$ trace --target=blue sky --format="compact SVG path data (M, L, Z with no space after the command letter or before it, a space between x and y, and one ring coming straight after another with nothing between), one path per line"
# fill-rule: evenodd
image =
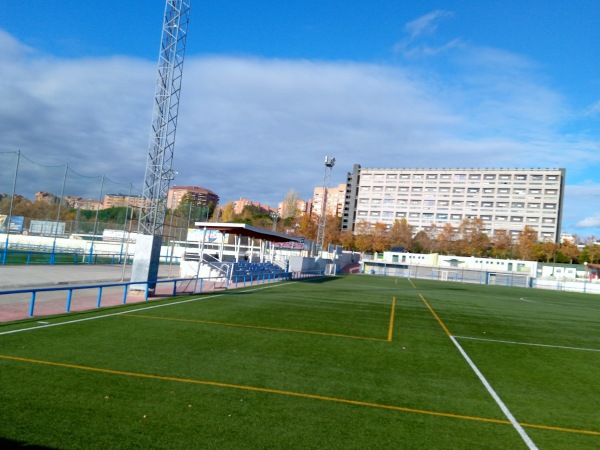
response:
M592 0L414 1L207 1L192 0L180 113L174 161L178 185L199 185L217 192L223 203L242 197L274 205L293 189L306 199L323 180L323 156L336 156L331 183L340 184L356 162L366 167L499 167L503 168L566 167L567 177L563 230L583 236L600 236L600 174L600 2ZM120 183L142 186L148 141L164 0L100 1L30 0L25 8L23 2L4 2L0 19L0 50L4 56L0 71L0 152L0 192L11 191L11 152L18 150L35 163L51 166L59 187L49 182L47 189L59 192L64 164L80 175L80 184L71 183L69 195L84 194L85 180L105 174L121 192Z

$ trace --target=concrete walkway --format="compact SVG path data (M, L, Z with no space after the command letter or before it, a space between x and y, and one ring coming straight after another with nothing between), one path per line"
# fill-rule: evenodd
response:
M57 287L61 285L78 285L126 282L130 281L131 265L124 267L120 265L94 265L83 264L79 265L0 265L0 291L7 290L46 287ZM161 266L159 268L159 279L179 278L179 266Z
M83 265L0 265L0 292L7 291L46 288L66 288L62 290L37 293L34 304L35 308L33 317L39 317L65 313L67 308L68 287L81 287L73 290L71 303L68 307L70 312L96 309L98 305L98 288L80 288L90 285L130 282L131 266L113 265ZM30 292L0 295L0 322L31 318L32 297ZM124 286L104 287L102 291L101 307L123 304ZM158 280L179 279L179 266L159 266ZM157 287L157 298L173 295L173 283L160 283ZM145 300L145 295L128 292L126 303L136 303ZM183 283L177 287L178 292L191 290L189 283Z
M0 322L5 322L26 319L33 319L67 312L86 311L103 307L142 302L146 301L145 292L137 291L130 291L123 286L86 288L86 286L125 283L130 282L131 266L113 265L85 265L14 265L0 266L0 292L7 291L49 288L62 288L58 290L36 292L34 302L30 292L7 294L0 295ZM172 282L167 281L180 278L178 266L159 265L158 281L165 281L157 284L155 292L148 300L154 300L173 296L176 289L177 295L205 293L245 287L247 282L229 283L222 279ZM251 280L249 285L271 283L278 280ZM72 290L70 301L68 292Z

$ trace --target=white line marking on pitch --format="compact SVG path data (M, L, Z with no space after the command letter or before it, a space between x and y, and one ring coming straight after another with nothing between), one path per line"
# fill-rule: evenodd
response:
M29 331L70 324L109 317L113 317L126 314L158 308L177 305L200 300L210 299L235 293L237 294L243 292L230 292L226 293L194 298L166 304L156 305L149 306L110 314L106 314L69 321L62 322L33 327L0 332L1 335L17 333L25 331ZM292 283L285 283L269 286L267 286L254 289L250 289L244 292L266 289L273 288L289 284Z
M522 438L530 450L537 450L538 448L512 414L496 393L484 376L473 362L454 337L455 336L449 336L452 341L470 366L474 371L487 390L496 402L505 415Z
M545 344L529 343L512 341L500 340L481 338L461 336L455 336L455 338L473 340L491 342L518 345L534 346L561 349L578 350L583 351L600 352L600 349L583 348L567 346L562 346Z
M600 309L594 308L588 308L575 304L571 304L567 305L559 303L556 303L544 301L543 302L539 301L531 300L524 297L522 297L518 300L525 302L533 303L537 304L548 305L563 307L567 306L568 308L572 308L580 310L592 311L596 312L600 312Z

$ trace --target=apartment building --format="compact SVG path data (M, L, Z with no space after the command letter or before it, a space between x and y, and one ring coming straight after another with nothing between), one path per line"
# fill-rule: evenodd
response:
M167 208L172 209L177 209L183 198L186 196L191 199L193 204L197 206L207 206L211 203L216 206L219 202L219 196L212 191L202 187L190 186L174 186L168 190L167 204Z
M340 217L342 214L346 198L346 184L341 184L337 186L329 188L315 187L312 202L314 215L321 216L323 209L324 191L326 194L326 215L330 215Z
M87 199L77 196L65 196L64 201L71 207L75 209L88 210L92 210L92 211L105 209L103 203L96 200L91 199Z
M464 219L483 219L486 233L492 237L497 230L505 230L516 237L526 225L536 231L539 239L556 242L560 239L566 169L418 169L362 168L356 163L352 173L348 173L342 222L342 231L350 230L354 231L357 223L365 221L371 224L381 222L391 226L395 220L406 219L414 228L414 232L431 230L432 223L439 229L449 223L457 228Z
M275 213L276 209L267 205L247 199L240 197L240 199L233 202L233 212L238 215L242 214L243 211L246 206L253 206L257 208L261 212L266 214Z
M119 194L109 194L105 195L103 203L104 210L105 209L116 207L120 207L139 208L143 206L141 205L149 206L150 202L148 199L144 202L143 196L137 195L128 195L117 193Z
M312 200L305 201L299 198L296 203L296 207L294 212L298 217L298 215L311 214L312 212ZM280 217L285 218L290 215L290 211L287 210L289 206L286 201L278 203L277 212Z

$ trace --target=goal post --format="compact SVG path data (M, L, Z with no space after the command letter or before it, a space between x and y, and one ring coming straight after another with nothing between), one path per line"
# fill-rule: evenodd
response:
M495 272L488 272L486 279L486 284L491 285L513 286L516 287L531 287L531 276L524 274L507 273Z
M330 276L334 276L337 274L336 265L337 264L326 264L325 266L324 275Z

